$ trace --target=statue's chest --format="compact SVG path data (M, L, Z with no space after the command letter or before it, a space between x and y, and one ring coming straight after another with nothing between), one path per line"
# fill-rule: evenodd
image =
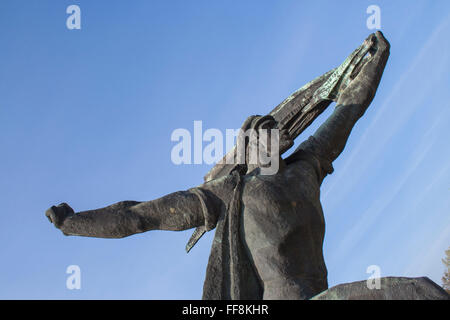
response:
M257 176L246 179L242 197L243 209L243 213L247 216L245 220L250 221L256 225L260 225L261 229L266 229L277 228L273 232L287 234L305 229L317 228L322 229L324 223L322 209L320 203L320 188L314 171L312 167L306 165L293 168L289 168L279 174L271 176Z

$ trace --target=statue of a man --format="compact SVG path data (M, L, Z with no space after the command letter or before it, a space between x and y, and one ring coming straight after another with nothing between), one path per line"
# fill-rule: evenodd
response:
M374 45L359 72L339 95L334 112L309 139L305 141L287 158L279 160L279 171L272 175L261 175L259 165L238 165L230 174L185 191L176 192L148 202L124 201L99 209L75 213L70 206L64 203L50 208L46 214L50 221L66 235L73 235L106 238L120 238L152 230L183 230L204 226L208 231L217 228L207 269L203 295L203 299L307 299L327 289L327 273L322 250L325 228L324 218L320 201L320 187L325 177L333 171L332 163L343 150L350 133L357 120L362 116L373 99L389 55L390 46L380 31L373 36ZM277 122L269 116L264 117L254 116L246 121L243 129L277 128ZM293 142L285 131L280 134L280 148L292 147Z

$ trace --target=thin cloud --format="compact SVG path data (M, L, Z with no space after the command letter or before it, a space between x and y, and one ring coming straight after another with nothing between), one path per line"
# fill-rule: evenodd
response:
M410 161L410 165L396 184L385 190L380 196L380 200L362 214L361 215L358 221L342 240L339 246L332 254L332 259L336 259L336 257L345 257L350 250L362 239L369 228L374 225L381 213L383 213L388 205L395 199L413 173L417 170L418 166L423 162L438 137L434 132L438 124L442 121L442 117L438 117L422 138L416 149L415 154Z

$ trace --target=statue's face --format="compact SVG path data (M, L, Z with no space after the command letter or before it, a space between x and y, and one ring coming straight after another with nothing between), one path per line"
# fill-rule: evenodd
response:
M259 131L258 137L258 141L260 148L264 148L261 152L265 152L268 154L275 153L279 156L291 147L294 143L292 139L289 134L288 130L286 129L279 130L277 121L270 119L264 122L258 127Z
M254 134L249 136L250 138L247 148L247 163L253 166L256 166L261 168L265 168L266 174L274 174L278 172L280 161L282 161L281 154L292 146L293 142L287 130L279 130L278 123L274 120L269 118L257 125L254 129Z

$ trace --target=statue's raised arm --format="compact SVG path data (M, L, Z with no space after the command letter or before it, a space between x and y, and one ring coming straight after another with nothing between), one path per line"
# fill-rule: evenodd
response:
M374 98L390 53L390 45L381 32L379 31L365 39L371 43L369 51L360 64L358 72L355 76L351 76L350 81L339 92L336 100L337 104L333 113L319 128L310 139L303 142L298 149L307 150L313 153L330 164L339 156L343 150L347 140L357 120L361 118ZM296 157L294 152L292 157Z

